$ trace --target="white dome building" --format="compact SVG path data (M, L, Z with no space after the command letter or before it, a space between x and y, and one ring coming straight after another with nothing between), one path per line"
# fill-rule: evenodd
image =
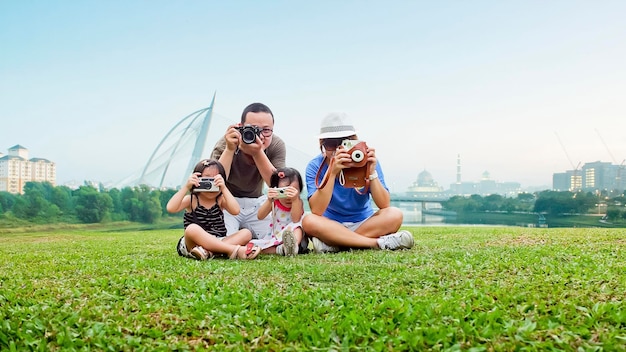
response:
M419 173L417 180L409 188L407 194L410 196L420 196L427 197L431 196L433 197L440 196L443 191L443 187L439 186L434 180L432 176L428 171L425 170Z

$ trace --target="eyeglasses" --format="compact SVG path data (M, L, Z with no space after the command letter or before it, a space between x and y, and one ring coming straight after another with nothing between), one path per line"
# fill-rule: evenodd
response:
M327 139L323 140L322 144L324 148L328 151L333 151L337 149L341 144L344 138L339 138L341 139Z
M273 129L268 128L264 128L260 130L263 136L268 137L272 136L273 132Z

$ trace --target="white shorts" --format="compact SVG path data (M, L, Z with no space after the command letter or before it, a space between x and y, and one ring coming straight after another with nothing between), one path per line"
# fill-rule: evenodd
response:
M235 197L240 207L240 212L238 215L234 216L224 210L224 218L227 231L227 236L231 235L244 228L249 229L252 233L252 238L257 239L265 234L270 229L271 221L271 212L266 218L259 220L257 215L259 207L267 198L266 194L258 198L249 198Z
M370 218L369 217L359 222L345 222L341 223L343 226L354 232L366 221Z

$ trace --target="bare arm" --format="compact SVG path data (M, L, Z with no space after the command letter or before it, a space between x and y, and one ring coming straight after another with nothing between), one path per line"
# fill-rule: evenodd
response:
M370 181L370 193L375 204L380 209L388 208L390 205L390 195L388 191L384 187L378 178Z
M304 208L302 200L298 195L297 199L295 199L292 203L291 213L291 217L293 222L297 222L301 221L302 217L304 214Z
M380 209L388 208L390 205L390 196L389 192L385 188L378 177L377 177L370 181L370 193L375 204ZM368 148L368 162L370 163L369 172L368 176L376 174L376 169L377 161L374 148Z
M253 157L255 163L258 169L261 176L266 184L269 185L270 183L270 179L272 175L276 169L267 156L262 150L261 152L254 154Z
M227 187L226 188L225 182L221 175L217 174L214 179L215 183L219 188L222 194L221 198L219 200L219 204L220 208L227 211L233 215L238 215L240 211L240 207L237 201Z
M272 199L268 197L261 205L258 210L257 217L259 220L265 218L271 212L272 208L273 199Z
M169 200L166 207L168 212L173 214L178 212L184 209L189 209L191 196L187 194L187 192L181 189Z
M240 142L241 136L237 129L236 129L239 124L229 126L226 132L222 141L218 142L212 153L212 158L218 160L223 166L226 172L226 177L229 177L234 156L237 151Z
M186 208L190 210L190 202L191 196L187 194L190 192L194 185L197 186L199 185L198 174L192 174L188 179L186 184L177 191L167 203L166 208L169 213L176 213Z
M256 142L251 144L247 144L243 143L239 146L241 151L252 158L258 171L266 185L270 186L270 179L273 173L277 168L285 166L285 147L284 142L276 137L274 139L266 151L263 147L263 143L259 137L257 137Z
M340 161L340 153L337 153L334 157L334 161L332 166L325 171L329 174L327 183L321 188L317 189L309 198L309 203L312 213L316 215L322 215L328 206L332 197L336 178L339 173L344 167ZM324 163L322 163L319 168L322 168ZM342 153L344 154L349 157L347 153Z

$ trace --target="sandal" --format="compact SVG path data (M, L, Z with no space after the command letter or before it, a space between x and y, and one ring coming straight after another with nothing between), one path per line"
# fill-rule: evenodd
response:
M206 260L214 258L214 254L200 246L195 246L189 253L198 260Z
M255 245L251 242L249 242L246 246L245 251L242 256L240 253L240 248L242 247L241 245L237 245L234 251L230 254L229 258L232 259L245 259L247 260L254 259L258 256L261 251L261 248Z

